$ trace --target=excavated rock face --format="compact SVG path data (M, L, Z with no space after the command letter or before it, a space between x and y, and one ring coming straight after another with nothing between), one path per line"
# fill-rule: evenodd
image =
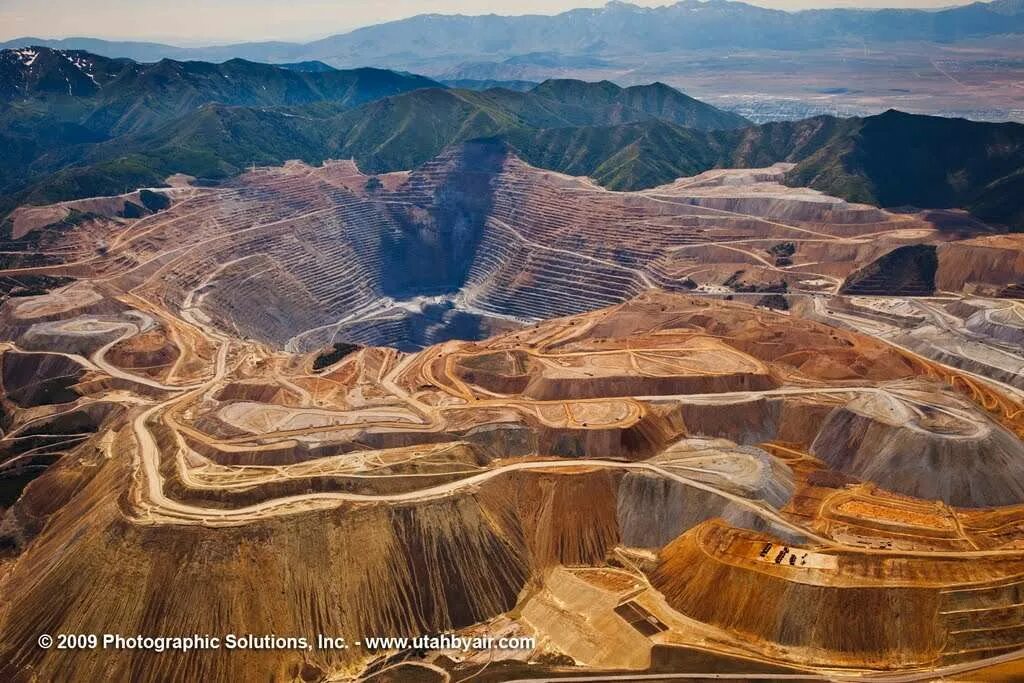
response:
M233 226L229 240L211 236L194 251L136 224L119 235L132 251L98 267L103 280L0 306L0 329L12 333L0 362L4 387L0 464L0 674L2 680L336 680L367 675L467 680L481 672L540 677L571 664L635 672L666 664L693 673L931 667L1005 652L1024 623L1021 481L1024 410L1012 394L878 340L789 313L653 289L622 304L509 330L480 342L450 341L413 353L343 341L335 316L379 284L372 269L351 271L297 248L338 246L338 234L297 222L287 252L271 213L241 224L227 208L217 221L188 223L199 232ZM536 636L536 648L513 652L409 652L402 668L389 668L391 652L349 649L199 650L186 654L40 649L40 633L207 634L408 636L452 631ZM593 282L623 295L626 280L606 282L622 254L537 250L551 260L537 270L520 269L508 296L537 305L557 287L588 296ZM426 193L416 206L436 206L430 219L452 249L477 249L466 281L485 302L504 286L495 272L477 270L500 222L486 221L479 245L458 243L479 217L472 201ZM483 145L473 166L436 169L457 185L492 176L494 207L519 211L505 184L517 165ZM265 323L272 338L307 345L298 321L323 326L324 343L301 355L245 337ZM657 205L668 225L678 204L666 194L632 196L618 223ZM324 191L317 220L334 221L336 200L361 182L350 171ZM289 211L309 208L305 175L296 173ZM549 188L570 185L595 203L609 199L565 178L549 177ZM350 289L314 279L312 271L349 277ZM381 204L403 181L390 178L372 193ZM250 180L280 199L280 177ZM411 273L402 286L442 286ZM412 203L400 208L373 204L381 221ZM564 260L561 275L543 281L539 274ZM61 347L38 353L24 347L32 341ZM7 485L28 467L32 481ZM1013 327L1005 312L985 320ZM590 306L576 297L550 306Z
M755 359L736 352L730 347L696 339L683 348L664 350L653 348L639 362L644 368L644 373L637 376L628 365L629 352L607 353L599 364L579 361L569 354L557 363L523 352L506 352L471 356L460 362L457 371L464 380L492 391L507 393L511 391L539 400L578 399L608 396L663 395L751 390L763 390L776 385L764 366ZM714 372L701 373L691 371L698 367L714 368Z
M6 351L0 359L5 397L22 408L36 406L72 402L79 396L74 386L84 375L85 369L73 359L65 355L46 353L25 353L14 351Z
M938 261L935 245L914 245L901 247L890 252L850 275L842 285L839 293L846 294L903 296L926 296L934 293L936 272L938 267Z
M348 323L337 325L337 334L352 343L368 346L390 346L401 351L411 352L452 339L482 339L505 330L517 328L517 323L499 318L495 318L458 309L450 299L439 297L429 297L407 307L386 310L379 315Z
M785 535L785 531L774 527L755 512L734 500L716 493L694 489L681 482L644 472L631 473L622 476L619 488L617 513L623 545L647 548L661 548L686 531L710 519L722 518L734 526ZM698 442L682 451L675 446L658 458L667 458L678 453L682 459L672 458L673 463L699 469L714 463L723 471L720 482L731 490L741 489L744 497L763 501L773 508L781 508L790 500L794 491L793 475L789 468L763 451L747 447L738 447L728 442ZM706 480L715 480L715 474L705 473Z
M200 317L223 333L258 340L279 349L305 353L340 341L415 350L451 339L477 339L539 320L584 312L626 301L647 290L716 292L761 302L765 292L785 292L791 306L794 297L833 289L858 266L909 243L950 239L923 216L898 215L781 184L783 169L713 171L706 176L640 192L609 192L587 181L532 168L495 140L476 140L448 148L439 157L407 173L391 174L373 183L349 162L313 168L296 163L249 173L218 188L179 188L170 207L141 219L114 219L101 211L93 223L50 235L47 251L70 256L47 277L102 278L112 286ZM789 263L776 266L772 246L794 244ZM37 214L67 213L68 206L41 207ZM165 262L159 256L172 246L179 251ZM86 199L75 210L89 210Z
M1007 306L996 309L981 309L966 319L966 327L970 330L989 338L1017 348L1024 348L1024 318L1019 315L1016 308L1012 306Z
M380 234L379 278L382 293L399 299L454 293L464 286L482 239L486 219L493 211L493 186L510 152L505 143L495 140L466 143L457 154L452 152L424 166L411 180L390 210L395 220L394 227Z
M102 633L275 633L279 634L344 633L417 633L465 626L512 607L526 575L528 559L520 531L499 526L512 520L508 511L499 522L475 500L442 501L434 506L298 516L270 523L218 530L139 526L123 519L114 501L103 497L111 476L120 476L109 467L91 482L88 489L51 522L51 531L21 560L43 579L22 583L8 604L9 613L42 617L7 623L2 671L8 681L30 664L38 676L93 680L106 677L155 681L176 678L216 680L256 671L273 680L290 680L306 660L323 669L341 666L353 653L320 651L311 658L306 651L202 651L170 664L144 651L109 659L102 651L85 657L71 652L47 657L36 648L11 649L31 631ZM72 514L86 514L96 526L93 535L78 534Z
M937 283L940 288L947 291L961 291L966 285L990 285L997 292L1008 285L1024 283L1024 235L1011 234L985 236L941 245L938 249L938 262Z

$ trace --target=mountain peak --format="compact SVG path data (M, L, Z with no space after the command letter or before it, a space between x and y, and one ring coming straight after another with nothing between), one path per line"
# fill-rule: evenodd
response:
M0 51L0 97L11 97L33 93L76 96L89 96L96 93L111 71L121 67L123 61L110 59L75 50L60 50L38 45Z
M1024 14L1024 0L994 0L984 5L988 10L1007 16L1014 16Z

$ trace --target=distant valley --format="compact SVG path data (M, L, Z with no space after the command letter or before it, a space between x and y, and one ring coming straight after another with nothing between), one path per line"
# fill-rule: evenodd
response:
M554 15L499 16L494 14L482 16L427 14L367 27L307 43L258 42L190 48L155 43L106 41L87 38L53 40L25 37L0 43L0 48L21 47L30 43L62 49L81 49L109 56L153 62L163 58L222 61L235 57L264 62L295 62L319 60L340 68L374 64L433 72L437 64L466 62L485 55L529 63L543 53L551 66L596 66L609 56L633 54L659 55L679 50L696 49L810 49L834 45L915 41L943 43L1024 32L1024 12L1017 0L993 0L936 11L835 9L786 12L728 0L687 0L652 8L612 0L602 8L577 9Z
M316 68L316 63L346 69L368 66L409 71L463 87L504 84L518 89L556 77L591 81L610 80L624 86L663 82L722 108L732 109L755 121L790 120L824 114L847 117L877 114L891 107L915 113L964 117L974 120L1024 122L1024 93L1016 85L1024 76L1024 16L1017 0L984 1L937 11L832 9L788 12L723 0L686 0L654 9L614 1L601 8L578 9L551 16L470 16L427 14L358 29L307 43L259 42L188 48L156 43L107 41L93 38L17 37L0 44L0 48L22 48L38 45L148 62L164 59L222 62L234 59Z

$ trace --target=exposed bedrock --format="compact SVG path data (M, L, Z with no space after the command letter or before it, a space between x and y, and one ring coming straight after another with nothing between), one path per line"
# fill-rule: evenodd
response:
M920 244L900 247L884 255L848 276L839 291L843 294L905 296L927 296L935 293L938 262L936 246Z
M380 235L380 288L384 294L398 298L457 292L465 283L482 238L486 219L493 209L493 183L510 152L505 143L495 140L482 140L461 145L461 154L442 156L427 164L399 196L411 203L395 202L389 206L394 224ZM418 182L431 179L435 183Z
M861 396L834 410L825 421L811 448L812 453L836 470L877 484L892 491L925 499L938 500L959 507L980 507L1010 505L1024 502L1024 444L1012 434L965 401L947 401L940 405L904 401L883 391Z
M80 396L73 386L85 375L85 370L80 364L70 357L58 354L38 352L30 353L8 350L1 356L3 387L6 398L23 408L35 406L72 402Z

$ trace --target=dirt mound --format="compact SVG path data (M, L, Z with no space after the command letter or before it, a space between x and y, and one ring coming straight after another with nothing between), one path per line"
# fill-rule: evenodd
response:
M85 368L72 358L60 354L42 353L26 353L14 351L6 351L0 358L5 397L22 407L28 407L71 402L79 397L79 393L75 390L75 386L85 374Z
M996 291L1008 285L1019 284L1024 280L1024 235L1011 234L988 236L943 244L938 247L938 260L937 283L940 288L947 291L961 291L970 285L992 285Z
M513 634L537 637L532 647L514 651L403 651L402 676L422 670L456 679L485 667L542 676L572 663L638 670L687 657L712 643L732 672L922 667L1001 652L1021 622L1019 590L999 583L1024 574L1020 404L1012 395L861 334L740 302L652 291L611 307L525 326L478 342L450 341L413 353L335 341L318 367L315 353L292 353L215 327L203 308L219 285L200 279L183 288L178 309L144 282L172 282L180 251L138 262L127 293L107 278L91 298L52 296L0 309L0 323L39 325L36 338L91 352L86 356L26 352L14 341L0 360L5 391L0 427L0 559L0 678L329 680L393 674L391 654L363 647L203 650L188 653L39 649L39 633L344 635ZM264 251L211 267L206 274L250 271ZM86 307L131 306L129 313L81 313ZM1013 326L1007 310L989 322ZM973 315L991 307L962 304Z
M840 289L840 294L899 296L927 296L934 293L936 286L935 281L938 262L935 245L909 245L897 248L848 276Z
M818 662L855 663L876 667L926 665L939 656L944 635L935 622L939 591L863 578L853 566L843 572L846 557L825 557L804 548L788 546L769 537L736 530L711 521L680 537L662 551L651 580L673 607L689 617L718 626L726 631L791 652L801 651Z
M115 366L153 376L163 376L172 364L177 360L179 353L177 346L169 339L163 330L156 329L132 337L114 344L107 352L106 359Z
M837 471L876 483L890 490L920 498L938 500L961 507L983 507L1024 503L1024 443L966 402L945 400L940 403L915 402L916 397L902 398L883 391L858 398L832 412L825 421L810 451Z

